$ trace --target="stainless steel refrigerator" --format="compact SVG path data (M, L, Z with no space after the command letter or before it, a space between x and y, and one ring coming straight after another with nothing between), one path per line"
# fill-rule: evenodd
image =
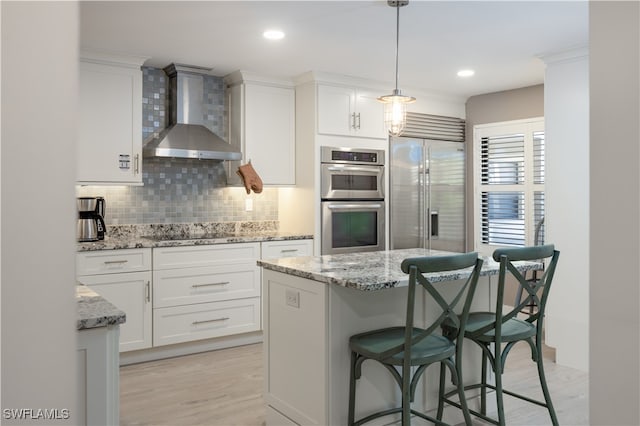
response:
M402 137L391 137L389 151L390 217L390 249L413 248L426 248L456 252L465 252L465 155L463 143Z

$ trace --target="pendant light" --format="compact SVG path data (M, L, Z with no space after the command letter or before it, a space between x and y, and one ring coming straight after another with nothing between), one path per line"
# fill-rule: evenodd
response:
M406 6L409 2L408 0L387 0L388 5L396 8L396 40L395 87L392 94L378 97L377 100L384 103L384 114L385 126L388 130L391 136L397 136L401 134L406 124L406 108L407 104L415 102L417 98L403 95L398 87L398 61L399 39L399 15L400 7Z

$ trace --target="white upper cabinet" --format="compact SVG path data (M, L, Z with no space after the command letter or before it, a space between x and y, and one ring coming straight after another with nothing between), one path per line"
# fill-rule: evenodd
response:
M265 79L242 72L236 72L225 78L229 86L229 142L239 148L243 155L243 163L250 161L265 185L295 185L295 90L292 83ZM240 162L230 162L229 178L233 178Z
M387 134L384 127L384 108L382 103L377 100L378 95L372 91L366 89L322 84L318 84L318 133L322 134L387 139Z
M83 52L80 62L79 77L79 115L77 149L77 182L81 184L142 184L141 166L142 134L142 75L141 66L146 58L107 55Z

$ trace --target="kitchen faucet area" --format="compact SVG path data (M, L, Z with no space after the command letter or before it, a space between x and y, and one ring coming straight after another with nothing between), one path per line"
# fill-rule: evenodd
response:
M463 425L640 425L640 393L637 265L640 254L640 145L640 86L640 1L254 1L185 1L0 2L2 81L0 181L0 402L3 424L248 426L438 424Z

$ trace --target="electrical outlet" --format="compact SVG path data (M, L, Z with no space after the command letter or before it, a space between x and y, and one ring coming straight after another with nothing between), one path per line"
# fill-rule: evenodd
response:
M299 291L291 290L287 289L286 292L286 304L295 308L299 308L300 306L300 298L299 300L300 295Z
M253 199L250 198L246 198L245 201L245 211L253 211Z

